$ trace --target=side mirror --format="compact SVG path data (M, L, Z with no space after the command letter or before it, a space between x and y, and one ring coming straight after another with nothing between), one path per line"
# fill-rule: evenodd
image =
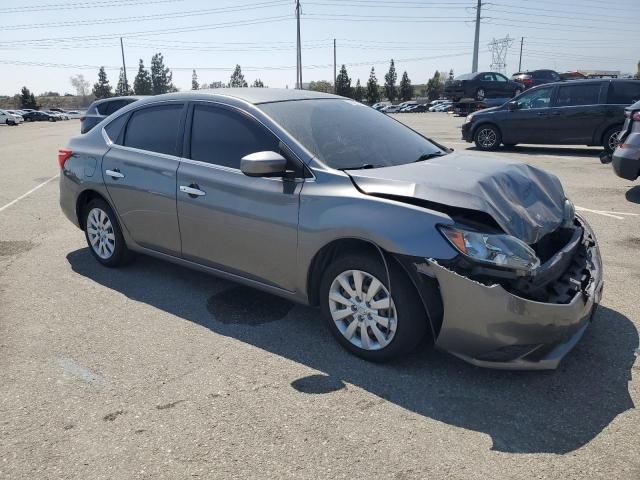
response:
M511 111L517 110L519 107L518 102L516 101L511 101L507 103L507 109Z
M284 175L286 171L286 167L287 163L286 159L276 152L270 151L262 151L247 155L241 159L240 169L243 174L252 177L260 177Z

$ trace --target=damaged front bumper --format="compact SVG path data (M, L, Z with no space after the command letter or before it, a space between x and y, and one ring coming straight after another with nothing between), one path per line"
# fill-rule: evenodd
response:
M584 254L576 257L576 263L560 281L572 283L577 291L567 303L550 303L527 299L510 292L498 284L487 285L458 274L432 260L417 267L422 273L435 277L439 284L444 313L441 327L436 338L436 346L451 353L468 362L478 366L505 369L538 370L555 369L563 358L575 345L583 335L600 300L603 288L601 259L598 246L593 233L586 222L581 221L583 229L582 245Z

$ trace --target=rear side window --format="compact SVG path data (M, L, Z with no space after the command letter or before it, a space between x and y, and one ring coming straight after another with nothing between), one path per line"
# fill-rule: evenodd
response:
M123 107L129 103L125 100L115 100L108 102L102 106L101 111L102 114L107 116L110 115Z
M262 151L278 151L279 140L261 125L247 117L237 112L222 108L202 105L195 105L191 130L191 159L232 168L239 169L241 158L251 153Z
M613 104L620 104L629 105L637 101L640 101L640 81L617 82L613 81L610 86L609 97L608 103Z
M591 84L575 85L559 86L557 95L556 106L560 107L569 106L594 105L599 103L600 83L593 83Z
M128 117L129 116L125 113L109 123L105 128L105 131L107 135L112 142L117 144L121 144L121 133Z
M144 108L133 112L127 125L124 140L124 146L141 149L147 151L177 156L177 144L180 120L180 116L183 106L182 104L170 104Z

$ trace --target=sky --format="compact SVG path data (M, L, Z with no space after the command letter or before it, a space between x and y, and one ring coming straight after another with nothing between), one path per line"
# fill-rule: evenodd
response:
M14 95L24 86L37 94L47 91L75 93L68 78L81 73L92 84L97 81L98 66L104 65L111 83L115 87L122 61L119 41L122 36L129 83L136 76L139 58L149 67L151 56L158 51L164 55L165 63L173 72L173 82L181 90L191 89L192 69L196 70L200 84L228 80L235 65L240 64L246 80L251 84L257 77L270 87L295 87L296 39L295 0L1 0L0 12L0 95ZM383 83L390 59L394 58L399 79L405 69L414 84L426 83L436 70L461 74L471 70L477 0L301 0L302 12L301 21L303 81L333 80L333 39L336 38L338 67L345 63L353 86L358 78L365 84L373 65L379 82ZM552 68L558 71L581 69L617 70L634 74L640 57L640 0L616 0L614 9L600 0L483 0L480 40L479 70L489 70L493 59L488 45L493 39L514 38L506 57L506 73L510 75L518 70L521 40L523 36L522 69Z

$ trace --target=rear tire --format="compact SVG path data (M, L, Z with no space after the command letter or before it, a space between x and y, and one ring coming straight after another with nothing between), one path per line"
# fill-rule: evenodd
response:
M120 227L116 216L108 203L99 197L90 201L83 210L83 214L85 237L90 250L95 259L103 265L110 268L122 266L130 261L133 256L127 247Z
M418 294L407 275L393 259L388 261L389 275L391 279L391 301L389 301L388 281L385 267L380 258L358 253L351 253L340 256L325 270L320 284L319 295L321 310L331 332L341 345L351 353L366 360L380 362L409 354L420 344L428 330L428 319ZM356 275L361 279L359 286L356 282ZM349 290L342 288L345 283Z
M494 150L498 148L501 142L501 134L497 127L490 125L480 125L477 129L474 135L474 141L477 148L481 150L488 151Z
M605 133L603 137L603 145L605 152L610 153L614 151L618 144L617 137L621 130L621 126L616 126L608 129Z

